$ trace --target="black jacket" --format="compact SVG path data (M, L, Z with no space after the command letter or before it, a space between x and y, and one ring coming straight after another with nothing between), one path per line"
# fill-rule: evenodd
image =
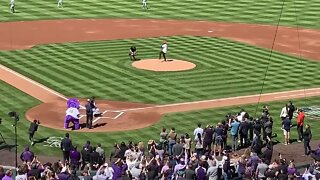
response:
M89 150L87 150L83 149L81 152L82 161L85 162L90 162L90 154Z
M304 141L309 141L309 143L312 138L312 134L310 129L306 129L303 133L303 137Z
M265 163L269 165L271 163L272 157L273 152L272 149L266 148L264 152L262 153L261 158L265 159Z
M90 153L90 164L98 164L102 161L100 161L100 157L99 153L94 151L95 152Z
M68 138L64 138L61 142L61 150L65 152L71 151L71 150L73 146L72 145L72 141Z
M91 102L88 102L85 104L86 114L92 115L93 113L93 107Z
M256 121L256 123L255 121L253 126L254 134L258 135L262 134L261 133L262 126L260 121Z
M32 133L36 132L38 128L38 124L33 122L30 124L29 131L31 133Z
M250 126L249 122L248 121L244 121L240 123L239 132L241 135L248 135L249 126Z

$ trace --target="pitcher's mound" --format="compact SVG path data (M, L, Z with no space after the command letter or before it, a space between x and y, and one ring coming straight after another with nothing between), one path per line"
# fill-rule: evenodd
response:
M136 61L132 63L132 66L136 68L141 69L153 71L183 71L192 69L196 67L196 65L190 62L181 60L171 59L165 61L157 59L143 59L145 60Z

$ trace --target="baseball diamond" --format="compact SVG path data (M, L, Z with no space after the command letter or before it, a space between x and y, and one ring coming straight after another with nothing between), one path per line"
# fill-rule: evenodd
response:
M37 161L32 154L31 160L24 154L31 151L37 155L40 161L62 162L58 171L51 170L58 180L65 174L71 177L87 166L96 178L101 174L105 179L134 178L134 169L140 169L142 174L152 179L164 178L168 174L173 179L187 176L187 170L193 171L196 179L214 177L211 167L221 168L222 172L217 174L217 178L230 179L237 176L263 178L268 175L261 171L271 171L271 159L296 159L285 164L289 168L306 164L317 167L311 160L320 161L320 147L316 149L320 139L319 103L320 85L319 63L320 57L319 3L315 1L247 1L237 0L230 2L181 0L123 2L113 0L104 2L67 0L54 2L23 2L11 0L0 5L0 97L3 101L0 110L0 177L16 178L10 171L1 173L1 165L17 166L25 161ZM247 164L243 173L234 164L243 163L241 154L247 155L250 160L257 158L257 171L246 174L251 169ZM163 169L169 156L176 162L171 171L155 172L153 177L151 163L158 161L157 169ZM88 151L91 157L97 156L97 161L83 159L83 151ZM79 151L82 159L75 163L71 152ZM122 169L121 163L126 164L126 172L117 175L117 166ZM15 160L13 153L15 146L22 160ZM260 133L254 128L261 122ZM124 155L115 156L118 148ZM291 177L300 176L297 169ZM143 165L144 157L150 164ZM192 165L192 158L197 159L197 163ZM229 157L231 164L225 165ZM309 174L319 176L316 171ZM252 152L248 156L246 148ZM28 169L28 177L33 176ZM203 165L202 161L206 161L208 166ZM248 129L244 128L248 120ZM230 170L225 171L226 165Z

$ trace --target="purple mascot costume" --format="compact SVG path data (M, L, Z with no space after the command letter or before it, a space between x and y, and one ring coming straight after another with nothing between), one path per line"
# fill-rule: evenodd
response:
M74 125L74 129L76 130L80 129L79 119L80 115L79 108L80 108L80 104L78 100L74 98L70 98L67 102L67 105L68 109L66 111L65 121L64 124L64 128L67 129L69 128L69 124L71 121Z

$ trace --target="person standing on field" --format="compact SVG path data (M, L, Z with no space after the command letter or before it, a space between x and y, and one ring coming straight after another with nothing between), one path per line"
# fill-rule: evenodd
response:
M283 120L287 118L285 117L288 117L288 107L286 103L285 105L282 109L280 114L280 118Z
M11 13L15 13L15 0L11 0L10 3L10 9Z
M91 99L88 99L86 105L85 103L86 115L86 127L90 129L92 129L93 113L93 109L91 101Z
M63 8L63 0L58 0L57 8L58 7L59 8Z
M298 140L298 142L302 142L303 136L303 128L305 115L303 111L304 110L299 109L298 111L297 124Z
M289 116L288 116L283 120L282 124L282 128L284 132L284 134L285 140L284 145L286 145L290 144L290 132L291 126L292 124L290 118L289 120Z
M165 62L166 60L167 62L166 58L166 54L168 50L168 46L166 41L163 41L163 45L162 43L160 52L159 56L159 60L161 60L162 55L163 57Z
M147 2L147 0L142 0L142 3L143 9L148 9Z
M288 106L288 115L290 120L292 120L294 112L296 111L296 107L293 105L292 101L289 101L287 108Z
M310 142L312 138L312 135L310 125L307 124L305 127L305 131L303 133L304 147L305 151L305 155L309 155L311 151Z

